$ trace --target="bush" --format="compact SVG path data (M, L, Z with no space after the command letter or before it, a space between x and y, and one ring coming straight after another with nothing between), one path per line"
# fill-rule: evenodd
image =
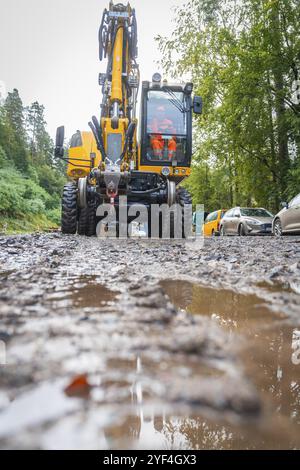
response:
M61 223L61 210L60 208L57 208L50 210L46 212L47 219L48 219L56 225L59 226Z
M0 214L16 217L20 215L24 215L29 213L33 214L44 213L45 209L45 205L51 197L46 191L31 180L25 178L16 170L12 168L2 168L0 171Z
M60 194L65 183L65 178L62 174L50 167L46 165L42 165L37 168L37 173L39 181L40 186L45 189L48 193L53 194L53 193Z
M33 199L26 201L25 199L24 204L27 213L38 215L36 214L43 214L45 211L45 205L43 201L39 199Z
M3 148L0 145L0 168L2 168L8 166L8 162L6 154Z

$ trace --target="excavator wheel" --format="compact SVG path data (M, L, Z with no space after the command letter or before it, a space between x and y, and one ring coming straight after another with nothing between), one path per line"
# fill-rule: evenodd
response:
M192 205L192 199L190 194L186 189L182 187L178 187L176 191L176 202L182 206L183 208L184 206L185 205ZM182 220L182 237L186 239L186 235L184 231L184 225L185 221L184 219L184 215L183 213ZM192 219L190 222L192 227Z
M96 235L96 207L93 203L86 208L87 213L86 216L86 230L85 234L90 237Z
M62 233L67 234L75 234L77 229L77 216L78 212L77 199L77 185L71 182L69 182L64 186L62 200L62 212L61 227Z
M180 206L184 207L184 205L191 205L192 203L192 199L189 193L185 188L179 187L180 188L176 188L176 203L182 205ZM170 239L174 239L176 234L175 219L175 214L171 212L170 217ZM161 239L163 235L163 221L161 215L160 216L160 220L159 235ZM182 238L186 238L186 234L184 232L184 213L182 216ZM192 222L191 220L191 224L192 226Z
M82 208L84 209L80 209L80 212L78 222L78 234L82 236L85 235L86 235L87 227L88 209L89 208Z
M183 206L186 204L187 205L191 205L192 203L192 199L190 194L185 188L181 187L177 188L177 195L176 193L177 202Z

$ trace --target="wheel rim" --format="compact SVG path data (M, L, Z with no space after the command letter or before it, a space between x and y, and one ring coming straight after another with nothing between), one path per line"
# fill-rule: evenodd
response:
M275 223L274 231L276 236L280 236L282 235L282 231L281 224L279 220L278 219Z
M175 204L176 200L176 186L175 182L171 181L168 180L167 183L168 192L167 201L168 206L170 207Z
M78 197L79 207L82 209L86 209L87 205L87 177L83 178L79 178L78 183Z

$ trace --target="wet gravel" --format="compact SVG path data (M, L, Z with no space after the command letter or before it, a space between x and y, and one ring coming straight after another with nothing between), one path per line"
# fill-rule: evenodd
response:
M190 241L104 240L73 236L64 236L58 233L0 237L0 339L6 348L6 365L0 366L0 444L2 448L108 448L118 445L128 448L131 444L117 436L107 438L108 429L116 429L120 420L135 413L137 408L163 410L174 416L200 414L219 421L224 420L229 423L263 421L266 412L264 403L252 377L247 372L239 351L243 348L243 339L238 333L229 332L211 317L192 315L172 303L161 283L176 280L197 283L217 289L229 289L242 294L255 294L267 303L275 322L279 311L281 324L300 328L300 238L292 237L277 239L271 237L206 239L203 248ZM85 397L67 397L64 390L78 374L85 374L91 392ZM83 421L86 435L75 431Z

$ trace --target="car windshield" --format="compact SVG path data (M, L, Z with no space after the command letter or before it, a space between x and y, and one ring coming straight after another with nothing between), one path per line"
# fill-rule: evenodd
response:
M264 209L258 208L259 209L253 208L241 208L241 214L242 216L251 217L273 217L273 215L268 211Z

